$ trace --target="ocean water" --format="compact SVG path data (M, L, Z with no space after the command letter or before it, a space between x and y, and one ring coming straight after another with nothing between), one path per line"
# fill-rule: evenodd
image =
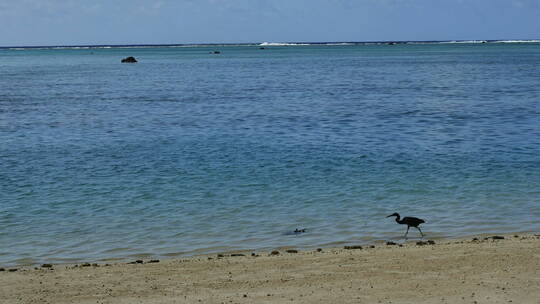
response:
M286 246L308 248L401 239L406 228L385 217L394 212L426 219L423 229L428 238L449 238L482 233L539 232L540 224L540 43L464 44L360 45L243 46L70 49L0 49L0 265L122 260L138 257L172 257L246 249L267 250ZM120 64L120 59L131 55L140 60L137 64ZM297 228L307 228L306 233L296 235L289 233Z

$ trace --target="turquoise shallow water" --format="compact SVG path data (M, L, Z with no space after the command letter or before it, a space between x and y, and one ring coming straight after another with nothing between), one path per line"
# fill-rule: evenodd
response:
M274 46L261 50L256 46L35 50L0 50L0 265L124 259L136 256L177 256L241 249L270 249L285 245L303 248L401 238L405 228L384 217L394 212L425 218L424 231L430 237L453 237L481 233L540 231L540 43L525 44L458 44L318 46ZM119 64L121 57L136 56L139 64ZM305 235L287 235L296 228L307 228ZM215 49L222 50L220 55L208 54Z

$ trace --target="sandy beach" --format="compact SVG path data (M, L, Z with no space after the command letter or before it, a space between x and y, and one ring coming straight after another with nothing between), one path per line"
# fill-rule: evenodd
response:
M507 235L502 239L481 236L459 240L440 240L432 244L421 244L411 241L401 246L382 244L354 249L338 248L299 252L280 250L278 255L267 252L228 254L149 262L88 265L56 265L34 268L6 268L0 272L0 303L254 303L540 303L540 235Z

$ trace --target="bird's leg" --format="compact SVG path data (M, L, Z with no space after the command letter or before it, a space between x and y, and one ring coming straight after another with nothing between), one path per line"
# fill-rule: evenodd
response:
M416 227L420 232L423 239L424 235L420 228L418 227Z
M407 225L407 230L404 236L405 238L406 239L407 239L407 235L410 227L408 226Z

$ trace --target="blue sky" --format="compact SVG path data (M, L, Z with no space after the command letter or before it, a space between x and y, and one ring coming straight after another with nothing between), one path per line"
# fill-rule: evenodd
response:
M434 40L503 39L540 39L540 0L0 0L0 46L33 45L102 44L136 44L228 42L343 41Z

